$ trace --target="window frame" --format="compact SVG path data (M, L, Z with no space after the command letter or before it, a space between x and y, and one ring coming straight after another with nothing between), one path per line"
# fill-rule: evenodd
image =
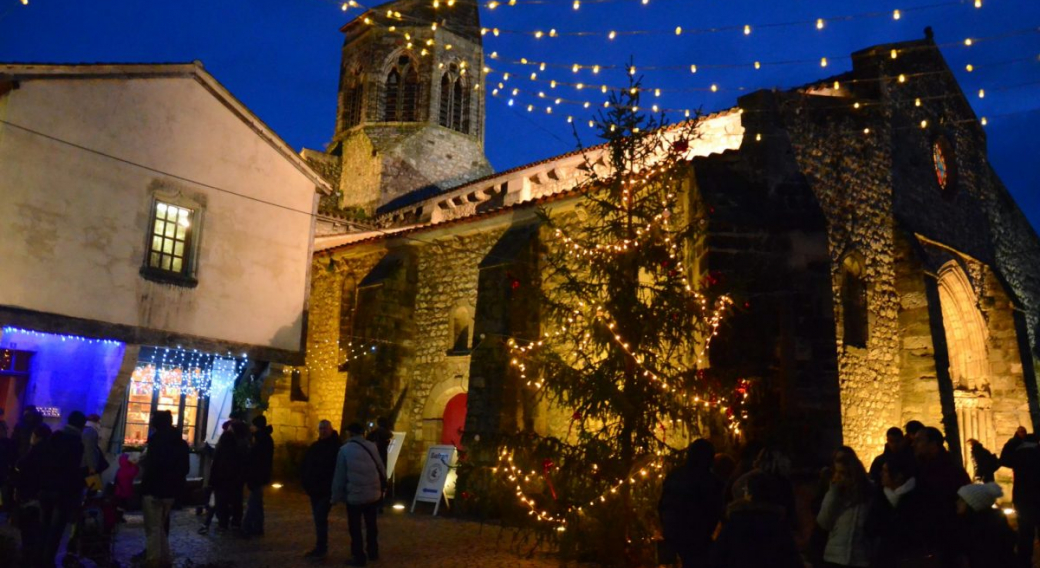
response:
M193 288L197 286L197 256L199 243L201 239L201 231L204 208L201 203L175 195L157 193L151 197L148 221L144 237L144 251L140 275L147 280L156 282ZM159 204L191 210L190 221L184 241L183 267L180 273L151 265L151 256L154 251L153 246Z

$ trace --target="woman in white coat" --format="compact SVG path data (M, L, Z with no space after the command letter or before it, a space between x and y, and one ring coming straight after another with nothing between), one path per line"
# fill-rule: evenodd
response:
M868 475L861 461L851 448L844 446L835 451L833 462L833 476L817 518L817 523L829 533L823 558L826 563L833 566L866 567L870 565L869 551L869 542L865 530L865 525L873 495L873 488Z

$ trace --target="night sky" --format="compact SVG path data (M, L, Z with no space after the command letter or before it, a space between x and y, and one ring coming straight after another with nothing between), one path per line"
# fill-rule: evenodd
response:
M1039 0L984 0L980 10L971 1L917 0L848 1L678 0L583 0L576 11L571 0L518 0L515 6L504 4L495 9L481 8L482 25L502 32L484 36L485 62L494 69L487 82L489 93L507 70L511 75L499 97L489 97L485 151L497 171L572 150L576 145L566 117L573 114L587 143L595 142L586 124L590 110L563 102L547 115L544 108L555 98L603 104L601 92L561 85L552 90L548 80L572 83L626 85L625 71L605 69L593 76L592 64L623 66L632 57L646 87L663 89L660 97L645 98L644 105L659 104L662 108L720 110L735 106L738 95L762 88L788 88L850 70L849 52L876 44L920 38L929 24L978 116L986 116L990 160L1035 227L1040 227L1040 14ZM0 61L51 63L100 62L183 62L197 60L294 148L323 148L333 133L342 25L362 12L355 7L344 14L338 3L322 0L178 0L173 2L34 0L0 0ZM534 83L528 78L538 67L510 63L522 59L550 63ZM598 34L581 36L561 35L578 31ZM576 75L570 68L576 62L584 67ZM547 36L537 40L532 33L540 29ZM614 40L604 37L612 29L619 33ZM562 36L547 38L553 28Z

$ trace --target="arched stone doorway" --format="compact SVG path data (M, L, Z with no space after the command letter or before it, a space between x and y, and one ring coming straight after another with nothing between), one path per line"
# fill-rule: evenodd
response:
M443 416L443 426L440 441L441 444L451 444L457 447L462 448L461 440L466 418L467 404L467 393L460 393L451 398L445 406Z
M950 376L954 391L954 398L963 459L970 474L974 475L969 440L974 438L991 450L998 448L993 417L987 342L987 326L978 305L977 297L966 274L956 262L950 261L939 270L938 288L946 342L949 356Z

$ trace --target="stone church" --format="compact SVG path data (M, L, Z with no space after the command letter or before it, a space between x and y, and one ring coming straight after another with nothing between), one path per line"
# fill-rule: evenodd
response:
M680 190L710 213L704 238L685 265L732 291L743 307L730 317L711 350L710 366L752 381L753 395L770 402L750 426L782 436L795 456L817 458L845 442L867 459L881 451L886 428L915 418L944 429L953 452L965 457L969 438L997 450L1019 425L1038 426L1037 365L1040 354L1040 239L987 161L985 133L928 31L924 39L871 47L853 53L853 70L787 91L763 90L738 98L736 106L696 119L697 137L689 149L689 177ZM503 338L538 335L537 305L528 285L538 270L538 207L565 212L581 199L572 190L594 168L608 168L599 146L495 173L484 156L485 89L479 16L473 2L435 12L428 2L400 0L369 11L345 26L335 138L324 152L304 150L304 156L338 191L321 203L312 269L306 365L274 371L268 413L281 443L308 441L321 418L340 424L386 416L407 436L397 474L417 471L430 444L463 443L484 432L530 430L559 434L560 420L524 386L510 368ZM368 23L371 15L398 12L408 15L393 28Z

